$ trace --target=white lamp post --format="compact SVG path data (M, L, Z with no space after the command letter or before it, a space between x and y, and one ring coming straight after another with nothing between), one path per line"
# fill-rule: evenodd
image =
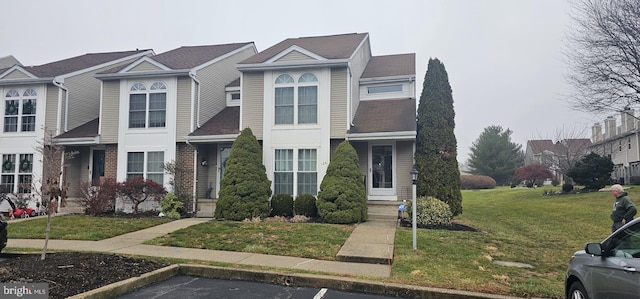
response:
M417 205L416 200L416 184L418 177L418 172L414 167L410 172L412 183L412 227L413 245L413 249L416 250L417 248L417 240L416 236L417 226L416 213L417 215L416 208Z

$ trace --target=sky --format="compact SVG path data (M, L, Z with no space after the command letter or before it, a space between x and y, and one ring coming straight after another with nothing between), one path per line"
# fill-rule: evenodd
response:
M156 54L184 46L210 45L243 42L254 42L259 52L287 38L353 33L369 33L373 55L416 53L416 94L420 96L429 58L438 58L445 66L453 93L459 164L466 163L474 143L486 127L496 125L512 131L511 140L526 149L527 139L554 139L559 136L590 138L592 124L605 120L607 115L592 115L572 109L567 99L570 89L565 80L567 71L563 54L566 49L565 36L571 28L571 0L325 0L321 1L247 0L223 1L116 0L102 1L70 0L22 0L3 3L3 16L0 20L0 57L12 55L24 65L39 65L89 53L143 49L152 49Z

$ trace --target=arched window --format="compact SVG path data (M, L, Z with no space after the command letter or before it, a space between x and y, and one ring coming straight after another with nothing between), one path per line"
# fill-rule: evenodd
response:
M20 92L14 89L7 91L5 103L4 124L3 132L31 132L35 131L36 123L36 113L37 93L34 89L30 88Z
M301 75L298 81L299 85L298 90L298 124L313 124L317 123L317 97L318 91L317 80L316 76L310 73L306 73Z
M318 79L313 73L304 73L298 77L297 83L290 74L282 74L277 77L275 81L275 92L274 96L275 102L275 124L317 124L317 107Z
M141 82L134 83L130 89L129 114L129 128L144 128L165 127L166 123L166 85L160 81L156 81L151 84L150 90L148 90L145 84Z
M286 74L281 74L275 81L276 86L275 89L275 124L294 124L294 89L293 85L294 81L290 75Z

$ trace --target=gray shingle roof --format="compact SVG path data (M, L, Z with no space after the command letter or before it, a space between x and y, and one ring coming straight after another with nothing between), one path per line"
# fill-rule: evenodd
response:
M227 107L206 122L199 128L193 132L188 136L208 136L219 135L236 134L240 133L239 127L240 107Z
M356 112L353 123L355 125L350 129L350 133L365 133L388 132L397 132L416 131L416 100L411 98L406 98L402 99L374 100L361 101Z
M199 46L185 46L153 56L152 59L157 61L173 69L190 69L205 63L226 54L253 43L251 42L244 43L237 43L217 45Z
M123 58L150 50L136 50L134 51L113 52L101 53L91 53L50 63L38 66L26 67L24 69L41 78L52 77L71 73L77 71L95 66L115 60Z
M242 64L248 64L263 63L281 52L294 45L298 46L314 53L328 59L345 59L350 58L357 48L368 35L368 33L354 33L350 34L310 37L290 38L283 41L239 63Z
M58 139L73 138L94 137L98 136L99 118L96 118L69 131L57 136Z
M380 56L373 56L369 61L361 77L363 78L387 77L409 75L415 75L415 66L416 62L415 57L415 53L408 54L403 54Z

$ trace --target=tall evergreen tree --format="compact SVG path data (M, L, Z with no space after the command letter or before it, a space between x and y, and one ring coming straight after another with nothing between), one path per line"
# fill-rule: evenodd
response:
M432 196L448 204L454 216L462 214L462 196L460 190L460 174L456 155L457 151L457 142L454 132L455 127L452 91L448 79L448 75L443 64L436 58L429 61L418 109L418 116L415 160L416 168L419 172L417 184L417 196Z
M509 184L514 174L515 170L524 165L524 154L520 145L512 142L510 137L512 132L510 129L505 130L500 126L488 126L481 134L472 145L470 157L467 163L472 174L484 175L492 177L499 185Z
M345 140L339 144L334 153L320 186L320 190L317 197L317 208L321 217L329 223L345 224L363 222L367 220L368 209L366 199L365 188L361 173L358 167L358 157L356 152L349 142Z
M219 198L216 204L215 217L230 220L241 220L254 217L265 217L269 215L269 199L272 194L271 185L271 181L267 178L266 169L262 162L262 153L261 148L256 138L253 134L250 128L245 128L233 143L227 162L225 175L220 184L220 191Z

